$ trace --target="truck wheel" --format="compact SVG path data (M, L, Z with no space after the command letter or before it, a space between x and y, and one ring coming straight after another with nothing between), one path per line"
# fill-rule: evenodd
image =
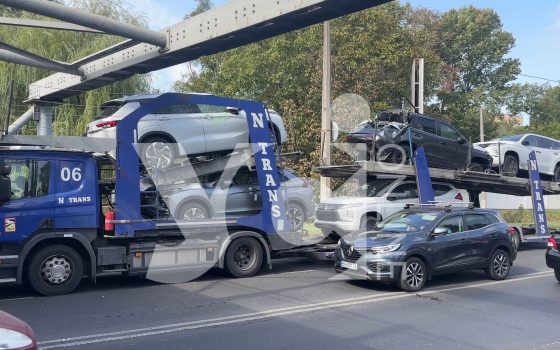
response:
M555 168L553 178L553 182L560 182L560 165L557 165Z
M263 251L258 241L252 237L242 237L234 240L230 245L227 250L225 258L225 268L231 275L238 278L245 277L249 277L255 275L260 270L263 260Z
M557 269L554 269L556 279L560 282L560 268L555 268Z
M427 278L427 272L426 267L424 263L420 258L413 257L408 259L401 270L401 275L398 280L398 284L399 288L405 291L410 292L415 292L421 290L425 285Z
M505 251L501 249L497 249L492 255L489 261L489 265L485 271L487 276L491 279L496 280L504 280L508 275L510 271L511 265L511 260L509 254Z
M41 249L34 255L29 264L28 269L28 275L29 281L34 290L41 294L46 296L59 295L70 293L80 284L84 271L84 265L81 256L71 247L64 245L51 245Z
M513 244L516 251L518 251L521 244L521 236L518 230L516 228L515 231L514 240Z

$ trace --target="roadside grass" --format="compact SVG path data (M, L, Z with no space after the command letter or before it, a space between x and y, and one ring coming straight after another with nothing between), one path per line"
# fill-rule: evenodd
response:
M499 210L499 211L507 222L513 225L524 226L534 226L535 223L532 209L526 209L518 208L520 209L506 210ZM547 219L549 228L560 228L560 210L547 210Z

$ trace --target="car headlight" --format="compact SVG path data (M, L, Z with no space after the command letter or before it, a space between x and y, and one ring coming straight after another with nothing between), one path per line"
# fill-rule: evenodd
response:
M401 245L402 244L393 244L395 245L390 245L384 246L374 247L370 249L371 253L376 254L381 254L395 251L399 249Z
M0 328L0 349L17 349L29 346L33 343L33 340L26 335L17 331L9 329Z

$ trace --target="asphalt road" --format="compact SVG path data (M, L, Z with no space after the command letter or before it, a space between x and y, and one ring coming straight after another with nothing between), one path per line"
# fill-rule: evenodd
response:
M335 276L331 264L303 259L283 259L274 261L274 269L248 279L232 279L217 271L211 271L203 277L190 283L164 285L130 278L105 278L96 285L86 283L73 294L59 297L37 297L28 288L0 287L0 308L25 320L34 328L42 349L106 349L324 349L560 349L560 285L544 264L544 249L532 247L521 250L508 280L498 282L487 280L483 272L475 271L433 278L422 292L413 294L401 292L396 287L363 281L345 281Z

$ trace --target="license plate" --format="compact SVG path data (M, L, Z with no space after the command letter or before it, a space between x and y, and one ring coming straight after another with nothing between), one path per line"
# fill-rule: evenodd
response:
M345 261L341 261L341 266L342 268L346 268L352 270L358 270L358 266L357 263L353 263Z

